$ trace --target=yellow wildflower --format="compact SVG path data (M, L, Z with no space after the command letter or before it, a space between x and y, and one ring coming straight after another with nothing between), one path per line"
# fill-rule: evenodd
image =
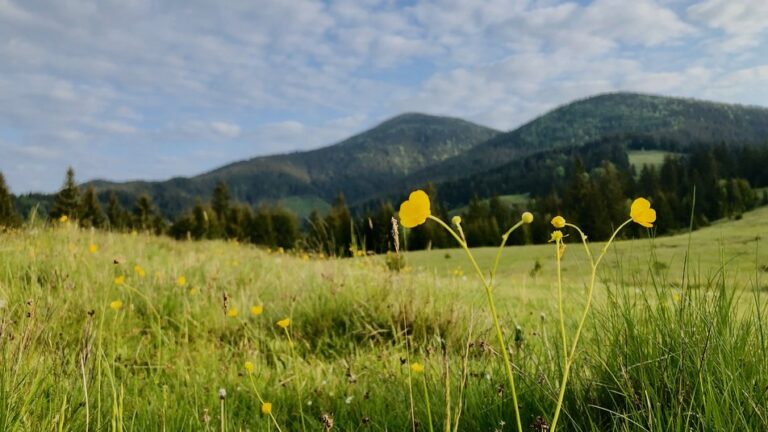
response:
M261 410L262 414L267 415L271 414L272 410L272 404L269 402L263 402L261 406Z
M533 222L534 218L533 214L530 212L524 212L521 217L522 222L526 224L529 224Z
M453 225L458 226L462 223L462 218L459 216L454 216L451 220Z
M410 367L412 372L417 373L421 373L424 371L424 367L421 363L415 362L410 365Z
M227 312L227 316L233 318L234 318L238 316L238 309L236 308L230 308Z
M120 286L124 285L125 281L125 277L124 275L120 275L114 278L114 284Z
M630 216L633 221L647 228L651 228L656 220L656 211L651 207L651 203L645 198L637 198L632 202Z
M562 216L554 216L556 217L552 218L551 223L554 227L560 229L565 227L566 221Z
M89 245L89 252L93 254L94 254L98 251L98 247L97 245L92 243L92 244Z
M423 190L416 190L410 194L409 198L401 204L399 211L400 220L402 225L407 228L413 228L424 223L431 214L429 197Z
M110 308L116 311L120 310L122 307L123 306L123 302L120 300L115 300L110 303Z
M259 305L255 305L250 308L250 310L251 314L255 316L261 315L263 312L263 306Z
M556 242L562 240L563 236L564 237L563 233L559 230L556 230L551 233L551 237L549 241L550 242Z
M276 325L284 329L285 329L289 326L291 322L290 318L285 318L276 322Z
M58 219L60 223L64 223L68 222L69 219L67 215L63 215Z
M143 278L146 276L146 272L145 271L141 266L137 264L134 268L135 273L141 278Z
M254 364L250 361L246 361L244 365L244 367L249 374L252 374L254 371Z
M185 276L181 275L180 277L179 275L176 281L177 286L182 287L184 287L185 286L187 282Z

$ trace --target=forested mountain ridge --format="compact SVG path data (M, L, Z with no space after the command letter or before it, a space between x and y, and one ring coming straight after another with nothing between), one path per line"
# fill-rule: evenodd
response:
M306 200L330 203L338 193L343 193L351 203L379 193L383 185L393 183L404 177L428 166L457 155L498 134L495 130L459 119L410 113L401 115L386 121L373 128L334 145L310 151L259 157L227 165L204 174L189 178L176 178L160 182L138 182L116 183L101 181L91 182L103 199L112 191L118 192L124 205L128 205L140 194L149 194L165 215L172 216L191 206L196 198L208 200L218 182L222 181L227 185L235 200L253 205L294 197Z
M427 181L436 182L454 180L493 169L514 160L534 153L551 149L578 146L607 137L626 135L643 135L684 145L699 142L719 142L758 145L768 145L768 108L737 105L690 99L631 93L609 93L578 100L557 108L535 119L512 131L498 135L464 153L438 164L430 166L404 179L403 184L419 184Z

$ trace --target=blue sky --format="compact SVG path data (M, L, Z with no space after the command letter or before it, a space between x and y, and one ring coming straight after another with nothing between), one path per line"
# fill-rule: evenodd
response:
M222 2L195 0L0 0L0 168L14 192L53 191L60 186L67 165L74 165L79 179L160 179L203 172L232 161L259 155L314 148L335 142L401 112L414 111L461 117L504 130L512 129L546 111L571 100L602 92L629 90L768 106L768 0L707 0L696 2L669 0L522 1L416 0L409 1L369 0L318 1L302 0L229 0Z

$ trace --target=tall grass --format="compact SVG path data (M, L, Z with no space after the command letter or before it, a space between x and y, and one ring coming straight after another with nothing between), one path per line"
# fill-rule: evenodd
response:
M82 231L70 226L37 227L0 236L0 430L168 430L244 430L276 430L274 420L260 413L261 399L272 402L274 418L284 431L301 430L302 411L307 430L324 430L323 415L333 418L334 430L428 430L430 421L435 431L510 430L515 422L511 396L492 321L482 312L486 299L459 276L411 268L399 273L388 271L381 257L340 260L296 257L225 242L177 242L162 238ZM680 275L660 266L652 251L642 271L624 269L621 254L607 256L612 262L599 274L594 308L585 328L563 403L560 431L768 430L768 377L764 319L766 304L758 251L746 259L755 261L750 274L731 270L737 262L724 254L716 266L689 265L683 287ZM518 400L525 429L548 417L556 401L564 364L554 274L550 285L516 291L507 278L496 281L500 322L517 379ZM564 284L566 329L572 335L584 305L584 287L569 266ZM416 360L424 365L424 374L413 375L413 415L408 401L410 364ZM291 315L291 344L275 321ZM565 260L584 262L582 250L569 246ZM234 319L224 313L224 295L241 312ZM248 315L250 305L264 305L262 315ZM108 304L122 299L123 308L114 311ZM254 363L253 375L242 368L245 361ZM143 279L133 269L137 263L147 272ZM119 274L127 276L124 286L113 283ZM175 283L180 274L188 280L184 287ZM87 251L90 244L99 245L96 254ZM227 399L218 399L223 387Z

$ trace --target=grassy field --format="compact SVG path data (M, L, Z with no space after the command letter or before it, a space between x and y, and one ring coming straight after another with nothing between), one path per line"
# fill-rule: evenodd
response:
M180 242L151 236L84 231L67 224L33 227L0 236L0 430L142 431L223 430L326 430L329 417L335 430L368 431L436 430L445 431L514 431L514 414L483 291L459 249L406 253L407 268L400 272L388 271L381 256L341 260L263 250L227 242ZM619 241L608 255L568 389L560 431L768 430L768 367L764 321L767 261L759 236L768 230L768 207L693 233L666 238ZM536 423L536 417L551 418L562 369L552 245L506 248L495 292L518 383L519 402L525 428ZM571 235L564 256L566 327L571 336L582 307L588 270L582 246ZM476 249L482 267L489 267L493 249ZM261 413L262 401L272 403L272 417ZM425 365L423 374L410 370L413 361ZM292 319L286 330L274 324L285 317Z
M663 163L665 157L672 154L671 152L656 150L637 150L633 151L629 151L628 154L630 164L633 165L638 172L644 165L653 166L658 169Z

